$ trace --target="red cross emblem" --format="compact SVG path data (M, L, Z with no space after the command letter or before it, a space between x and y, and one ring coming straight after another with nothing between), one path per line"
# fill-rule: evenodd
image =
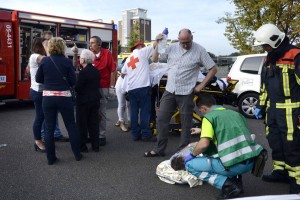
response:
M134 70L136 67L136 63L140 61L139 60L138 57L134 58L134 56L131 56L130 59L130 63L129 61L127 65L129 66L127 67L130 67Z

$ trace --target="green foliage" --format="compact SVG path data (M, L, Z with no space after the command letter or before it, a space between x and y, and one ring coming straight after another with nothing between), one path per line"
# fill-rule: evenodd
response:
M300 0L230 0L235 4L236 8L234 14L229 13L225 13L225 17L219 18L217 23L227 23L224 35L227 37L233 47L239 50L241 54L258 53L252 50L253 36L254 32L262 25L268 23L274 24L289 37L291 42L295 44L300 44Z
M233 52L235 53L232 53L228 56L239 56L241 54L238 52Z
M215 54L214 54L210 52L208 52L209 56L212 58L216 58Z
M131 29L130 36L128 42L128 52L131 52L130 49L135 43L141 41L141 37L142 37L140 34L140 27L139 23L135 23L137 24L133 24L132 31Z

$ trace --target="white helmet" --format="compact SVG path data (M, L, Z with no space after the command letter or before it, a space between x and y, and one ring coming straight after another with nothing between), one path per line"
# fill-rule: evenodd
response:
M255 38L253 46L260 46L264 44L268 44L269 45L273 48L277 48L282 42L285 36L285 33L281 32L275 25L271 24L267 24L263 25L255 32L254 37Z

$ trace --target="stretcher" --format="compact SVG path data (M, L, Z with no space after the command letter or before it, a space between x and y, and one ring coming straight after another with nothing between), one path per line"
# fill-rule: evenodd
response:
M222 80L215 77L199 94L195 94L194 97L193 101L195 102L195 108L193 112L192 127L196 127L200 128L201 127L202 117L198 111L198 108L196 108L196 100L198 99L198 95L200 95L204 93L208 93L212 95L216 100L218 105L224 105L222 104L231 105L235 102L236 102L237 96L237 94L232 92L234 88L238 81L239 80ZM177 110L172 116L169 126L169 131L172 132L181 132L181 128L180 115L179 109L177 109ZM157 110L159 113L159 101L161 96L165 90L167 82L167 76L164 75L160 80L157 92L157 97L156 102ZM156 128L154 123L151 123L150 125L153 131L154 136L157 132ZM201 82L197 82L198 85Z

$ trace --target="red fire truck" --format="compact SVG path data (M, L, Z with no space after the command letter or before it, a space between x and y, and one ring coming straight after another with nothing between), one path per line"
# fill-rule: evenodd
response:
M30 85L30 81L25 72L31 53L32 41L34 37L40 37L43 31L51 31L54 37L61 37L66 40L67 48L66 53L71 59L72 55L71 47L76 43L80 53L81 49L88 48L88 41L91 36L99 36L103 41L102 46L111 50L115 60L117 63L117 28L113 21L109 23L76 19L42 14L20 11L5 9L0 8L0 104L11 99L23 100L30 99L29 93Z

